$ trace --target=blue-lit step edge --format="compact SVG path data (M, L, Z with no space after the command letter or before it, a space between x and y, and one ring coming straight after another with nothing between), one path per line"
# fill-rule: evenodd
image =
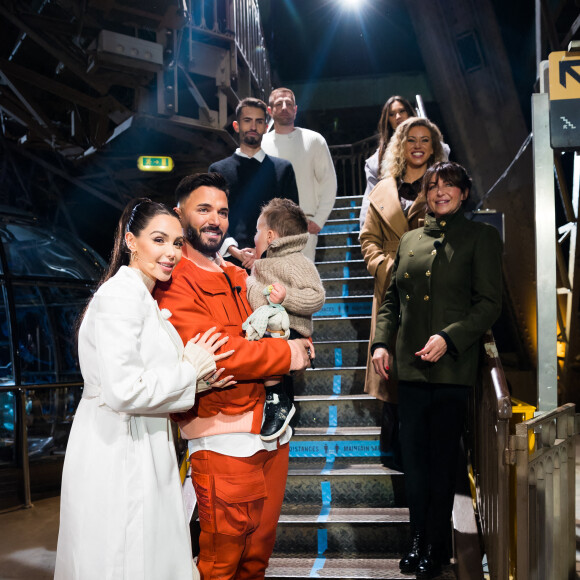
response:
M329 261L317 264L318 271L322 279L336 278L338 277L349 278L368 277L369 274L365 263L361 256L361 258L357 260L351 259L347 261L343 260Z
M342 277L322 278L323 286L326 292L327 299L335 297L364 296L368 296L373 290L374 280L373 276L362 276L358 277Z
M357 340L367 340L370 334L371 316L353 316L346 317L317 317L314 319L315 325L313 336L313 341L344 340L342 341Z
M365 394L343 394L337 395L333 394L295 395L295 403L299 402L297 417L293 424L298 428L322 427L327 426L327 433L335 433L338 427L375 426L380 422L382 405L372 396Z
M338 234L343 233L352 234L356 232L357 236L360 229L360 224L358 218L353 219L335 219L328 220L318 235Z
M351 395L363 394L365 371L366 373L366 366L357 366L351 367L343 366L339 368L329 367L325 368L306 369L306 372L294 374L294 391L296 395L330 396Z
M363 339L359 340L346 341L334 340L323 341L317 340L314 336L314 343L316 354L316 359L315 363L317 368L348 367L361 367L366 365L367 356L368 340Z
M382 557L372 558L326 558L322 556L318 558L305 557L297 558L271 558L269 567L265 576L270 580L313 578L323 578L341 580L365 579L384 580L400 580L405 579L409 580L412 576L402 574L398 566L399 558L386 558Z
M328 297L326 302L322 309L315 314L313 318L324 318L339 317L341 318L355 316L370 316L372 312L372 296L364 295L359 296L352 296Z
M330 261L340 261L347 262L351 260L358 260L362 259L362 253L359 245L346 245L343 244L339 245L323 247L319 245L316 252L316 257L315 266L320 267Z

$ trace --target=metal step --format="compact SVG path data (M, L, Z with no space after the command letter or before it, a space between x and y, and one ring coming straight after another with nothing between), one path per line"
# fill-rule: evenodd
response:
M370 276L347 278L329 278L321 280L326 293L327 298L332 297L361 296L366 296L373 293L374 289L374 278Z
M351 205L342 207L335 207L331 212L328 219L338 219L348 217L359 217L361 208L360 204ZM352 203L357 203L353 201Z
M319 235L346 233L356 233L357 237L360 229L360 221L358 217L350 217L346 218L329 219L322 229Z
M363 195L358 195L356 196L337 196L335 202L334 209L345 207L352 207L352 203L356 206L361 206Z
M342 231L344 232L331 232L323 230L318 234L318 249L331 246L338 246L342 245L351 246L360 246L358 235L359 235L358 226L350 232Z
M357 557L366 554L393 557L400 556L408 546L409 526L409 514L407 508L337 508L325 506L320 510L313 510L310 514L306 508L302 514L286 514L283 507L278 524L275 551L278 556L291 555L310 555L323 552L327 556L335 555Z
M333 318L331 317L347 318L353 316L370 316L372 312L372 295L363 295L359 296L335 296L327 297L325 304L319 312L315 313L314 318Z
M317 266L319 274L322 279L339 277L341 276L345 278L356 277L365 277L370 276L364 261L362 257L358 259L351 259L347 261L343 260L329 261L318 263Z
M321 510L323 504L331 502L333 507L364 507L373 508L402 507L406 506L404 490L404 477L402 473L384 467L380 464L370 464L366 463L346 464L339 465L317 466L306 464L293 466L289 471L284 503L284 509L287 514L302 510L302 506L309 506L310 511L314 508Z
M295 395L304 395L333 396L363 394L366 367L336 367L307 369L302 373L293 376L294 390Z
M307 427L330 426L340 427L357 426L375 426L380 425L382 407L382 403L375 398L365 394L355 395L303 395L295 397L295 403L298 402L295 423L296 427Z
M346 245L323 247L318 245L316 252L316 261L315 263L317 267L327 261L334 261L341 260L345 261L362 259L360 244L347 246Z
M313 340L317 341L336 340L341 340L345 341L354 340L368 340L370 335L370 328L371 316L353 316L346 318L314 318L314 327Z
M339 367L345 366L349 367L366 365L368 344L368 337L366 340L346 341L314 341L316 356L315 363L318 368Z
M271 558L265 577L272 580L293 578L297 580L303 578L324 578L330 580L354 580L363 579L386 580L409 580L415 576L401 573L399 569L399 558L370 557L364 558L355 558L327 557L323 554L317 557L283 558ZM456 576L451 565L445 567L441 574L437 576L438 580L455 580Z

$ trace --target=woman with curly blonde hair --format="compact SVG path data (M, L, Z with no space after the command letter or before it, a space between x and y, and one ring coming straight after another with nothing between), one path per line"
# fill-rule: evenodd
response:
M426 201L421 189L423 175L432 164L446 158L442 143L442 136L436 125L423 117L412 117L399 124L389 144L380 171L383 178L369 195L369 209L360 236L362 253L369 273L375 278L371 327L371 343L374 337L376 314L384 299L400 238L406 232L417 228L424 217L426 209ZM381 432L381 449L388 459L384 459L385 464L391 467L398 467L396 442L398 433L397 394L396 380L387 381L374 372L369 354L365 384L365 392L384 402Z

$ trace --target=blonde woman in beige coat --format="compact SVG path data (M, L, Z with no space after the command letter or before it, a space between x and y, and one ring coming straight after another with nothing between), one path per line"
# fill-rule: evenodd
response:
M413 117L399 125L388 146L385 162L381 168L382 178L369 195L370 206L360 234L361 249L368 271L375 279L372 312L370 342L374 339L377 312L384 299L400 238L406 232L421 226L425 214L426 202L421 190L422 179L428 167L446 157L442 145L442 136L437 126L425 118ZM381 432L381 448L384 453L390 451L390 443L398 422L396 406L397 400L396 381L385 381L374 371L369 350L364 391L384 402ZM390 462L385 462L390 466L398 466Z

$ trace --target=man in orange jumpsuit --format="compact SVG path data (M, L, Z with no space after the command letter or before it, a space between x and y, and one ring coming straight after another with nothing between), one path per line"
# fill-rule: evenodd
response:
M179 417L181 432L189 441L193 481L197 497L201 530L198 566L202 580L255 579L263 578L273 549L288 471L290 428L277 441L265 442L259 437L265 397L262 379L305 368L309 363L310 343L304 339L286 341L271 339L247 341L241 326L251 311L246 296L246 271L223 260L218 252L228 228L227 184L221 175L212 173L189 176L181 181L176 191L177 211L182 222L186 243L183 249L183 258L174 271L171 280L157 287L155 295L160 307L171 311L171 321L185 343L197 334L213 327L230 337L223 350L235 350L232 356L219 363L224 369L222 383L232 374L237 383L232 387L201 392L193 409Z

